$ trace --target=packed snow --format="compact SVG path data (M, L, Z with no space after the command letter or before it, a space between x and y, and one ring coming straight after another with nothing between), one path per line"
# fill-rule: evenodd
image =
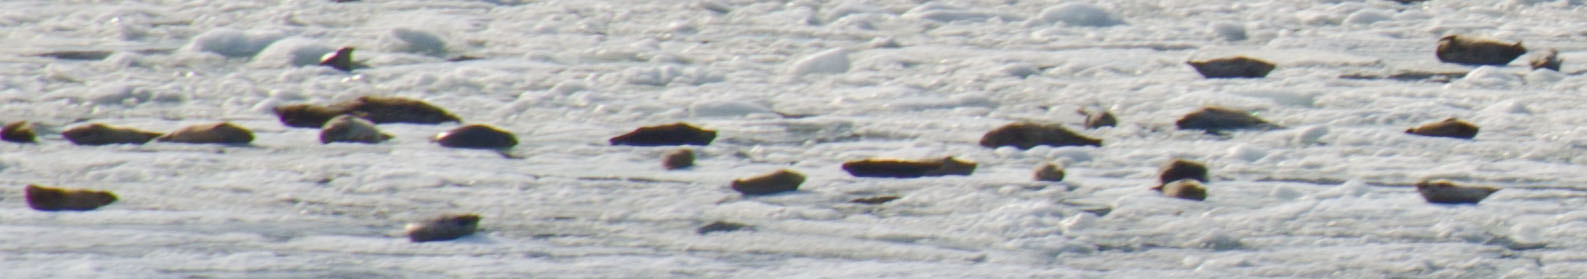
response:
M1142 1L892 0L870 1L639 0L86 1L0 1L0 121L33 121L41 131L40 144L0 143L0 271L2 278L879 278L1570 278L1587 272L1587 131L1587 67L1587 10L1580 1ZM332 103L372 95L421 99L457 114L465 123L379 125L395 138L380 144L319 143L317 129L288 128L271 113L278 104ZM94 122L163 132L223 120L251 129L256 139L247 146L162 143L76 146L62 138L59 131ZM1562 71L1530 70L1524 57L1503 67L1440 63L1433 54L1438 38L1452 33L1521 42L1534 51L1555 47L1565 62ZM690 169L664 170L660 157L681 147L612 146L606 140L642 126L686 122L719 132ZM1053 122L1103 140L1102 147L987 148L976 144L983 133L1015 121ZM873 158L930 159L948 156L978 162L973 175L899 179L853 177L838 167L845 161ZM121 200L91 212L46 212L29 209L21 189L29 184L112 191ZM1178 200L1153 191L1159 166L1174 159L1200 160L1212 168L1206 201ZM1209 105L1247 110L1285 128L1214 133L1174 128L1176 118ZM511 130L521 143L507 151L446 148L429 141L437 133L476 122ZM458 240L412 243L402 233L405 223L449 213L478 213L480 232ZM1477 205L1430 205L1410 185L1428 177L1504 188ZM1260 79L1205 79L1184 61L1237 55L1273 61L1278 69ZM742 197L728 183L781 169L809 176L796 193ZM1454 116L1482 126L1472 140L1407 135L1405 129ZM322 56L344 46L356 47L353 59L368 66L347 73L316 64ZM1082 130L1080 109L1106 109L1119 117L1119 126ZM1050 161L1066 167L1064 182L1035 182L1034 168ZM699 233L698 228L720 221L748 225L740 230ZM849 202L878 195L900 197L880 205ZM1402 73L1433 73L1426 79L1378 78Z

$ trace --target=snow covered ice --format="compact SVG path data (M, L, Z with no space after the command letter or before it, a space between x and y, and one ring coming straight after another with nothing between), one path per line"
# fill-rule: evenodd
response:
M0 144L0 278L692 278L1287 278L1572 278L1587 271L1587 156L1586 68L1587 24L1580 1L1141 1L990 1L515 0L63 1L0 0L0 121L31 120L41 135L37 144ZM284 127L270 112L275 105L334 103L368 95L418 98L456 113L463 123L379 125L393 139L377 144L318 142L318 129ZM254 131L252 145L167 144L76 146L59 136L67 128L96 123L164 132L223 120ZM1481 36L1559 50L1563 69L1531 71L1525 62L1478 67L1441 63L1433 55L1438 38L1452 34ZM715 142L695 147L695 167L668 172L658 158L679 147L612 146L606 139L640 127L680 122L718 131ZM985 132L1016 120L1060 124L1105 142L1100 146L985 148L976 142ZM852 177L838 166L866 158L930 159L950 156L978 163L973 175L893 179ZM117 202L87 213L30 210L21 193L28 184L111 191ZM1205 162L1211 170L1206 201L1179 200L1154 192L1158 166L1175 158ZM1285 129L1209 132L1175 129L1174 120L1207 105L1247 110ZM405 223L457 212L478 214L478 233L452 241L412 243L402 234ZM514 133L519 144L508 151L444 148L429 140L438 133L469 124L486 124ZM1436 205L1425 202L1410 185L1427 178L1503 188L1477 205ZM1272 61L1278 67L1261 79L1204 79L1184 61L1242 55ZM809 176L794 193L745 197L729 188L730 181L781 169ZM1481 132L1470 140L1406 135L1406 128L1453 117L1478 124ZM366 67L347 72L317 65L323 55L348 45ZM1081 108L1109 108L1119 125L1081 131ZM1066 167L1064 182L1033 182L1031 170L1049 161ZM719 221L746 225L741 230L698 233L699 228ZM881 196L900 198L875 205L849 201Z

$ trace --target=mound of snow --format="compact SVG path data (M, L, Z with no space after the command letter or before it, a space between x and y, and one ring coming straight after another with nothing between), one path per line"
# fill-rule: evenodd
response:
M253 64L268 67L317 65L323 56L336 51L336 48L326 45L314 40L300 37L291 37L276 42L270 45L253 58Z
M444 57L447 53L447 47L445 41L433 33L424 31L405 28L396 28L381 37L381 43L384 50L395 52L401 52L440 57Z
M1357 11L1349 15L1344 19L1344 23L1355 25L1369 25L1376 22L1388 20L1392 18L1392 15L1384 11L1372 10L1363 10Z
M793 62L790 70L793 75L800 76L809 74L826 73L846 73L850 68L850 62L847 51L841 48L834 48L808 56Z
M281 32L263 31L245 32L238 30L226 28L220 28L205 32L195 37L184 49L189 51L200 52L208 52L234 58L244 58L253 56L271 44L285 37Z
M1111 12L1094 5L1081 3L1068 3L1044 9L1037 17L1032 19L1032 23L1051 24L1062 23L1071 26L1080 26L1103 27L1122 24L1125 23Z

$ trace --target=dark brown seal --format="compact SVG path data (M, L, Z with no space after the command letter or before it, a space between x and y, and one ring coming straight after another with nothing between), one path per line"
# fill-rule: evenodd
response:
M1474 138L1479 131L1479 127L1474 124L1452 117L1439 122L1429 123L1416 127L1408 129L1405 132L1409 134L1434 137L1446 137L1453 138L1470 139Z
M247 129L228 122L220 122L222 123L202 124L189 126L169 133L156 139L163 142L206 144L249 144L254 138L253 134Z
M764 195L786 192L797 191L799 185L805 181L805 176L799 173L784 169L772 173L748 178L736 179L732 181L731 188L745 196Z
M348 113L347 108L332 106L323 106L308 104L293 104L274 107L273 110L282 124L290 127L307 128L319 128L323 127L325 123L334 117Z
M481 218L477 215L473 214L448 214L425 220L418 222L409 223L405 228L406 233L411 242L421 242L453 240L476 233L477 225Z
M322 65L331 67L345 72L349 72L359 67L352 61L352 54L355 48L351 46L339 48L336 52L327 54L323 56L319 64Z
M689 168L693 166L695 158L693 150L685 148L669 152L662 157L662 164L665 169L670 170Z
M401 97L364 96L357 99L332 106L345 108L349 113L378 124L393 123L436 124L452 122L461 122L460 118L441 108L420 100Z
M1057 164L1053 163L1046 163L1035 169L1034 176L1035 181L1061 182L1065 177L1065 170Z
M716 221L696 229L697 234L704 235L715 232L728 232L749 229L753 229L753 227L745 224L722 221Z
M609 139L610 145L653 146L680 145L708 145L717 135L717 131L704 129L685 123L676 123L665 125L642 127L628 133Z
M27 185L25 189L26 200L31 208L41 211L59 211L63 210L76 211L82 211L93 210L117 201L117 197L110 192L75 189L56 188L37 185Z
M1436 55L1441 62L1471 65L1505 65L1527 52L1527 50L1520 41L1512 44L1491 39L1456 35L1449 35L1439 38Z
M1558 58L1558 52L1556 49L1550 48L1536 54L1529 62L1530 65L1533 70L1542 69L1548 69L1556 71L1559 71L1562 63L1562 59Z
M1425 200L1430 203L1447 204L1474 204L1478 203L1493 193L1499 191L1499 188L1488 186L1475 186L1457 185L1452 182L1445 180L1424 180L1417 183L1416 187L1418 191Z
M1101 146L1102 140L1085 136L1069 130L1059 125L1048 125L1029 122L1015 122L995 129L987 133L980 139L979 144L985 147L995 148L1003 146L1012 146L1022 149L1029 149L1039 145L1045 145L1057 147L1068 146Z
M1104 110L1098 110L1094 111L1082 109L1078 112L1086 117L1084 125L1088 129L1094 129L1102 127L1113 127L1117 125L1117 119L1110 111Z
M319 137L321 142L326 144L334 142L370 143L370 144L383 142L392 138L392 136L382 132L371 122L367 120L349 115L342 115L336 117L325 123L322 129Z
M1199 73L1206 78L1263 78L1276 68L1274 64L1270 62L1258 59L1242 56L1232 57L1220 58L1197 61L1187 61L1186 63L1190 65Z
M1208 168L1202 163L1185 160L1176 159L1162 166L1160 170L1159 180L1160 184L1164 184L1175 181L1185 179L1190 179L1208 183Z
M1203 201L1207 196L1207 192L1205 186L1199 181L1192 179L1182 179L1151 188L1160 192L1166 196L1190 200Z
M1176 125L1179 129L1194 130L1203 130L1211 133L1215 133L1227 130L1250 129L1274 129L1282 127L1271 123L1246 111L1221 107L1205 107L1200 110L1188 114L1176 121Z
M849 201L853 203L870 204L872 205L885 203L899 199L901 197L890 195L882 195L884 196L879 196L859 198L854 199Z
M36 143L36 136L33 125L27 121L16 121L7 124L2 128L0 128L0 140L18 143Z
M512 133L502 130L492 126L481 124L473 124L456 128L439 134L433 140L442 146L457 148L504 149L514 147L518 142Z
M98 123L93 123L89 124L70 128L62 132L63 137L77 145L96 145L119 144L144 144L162 135L161 133L145 131L129 128L112 126Z
M968 176L975 170L977 163L961 160L949 156L943 158L927 160L869 159L847 162L842 165L842 169L854 176L861 177L908 178L954 175Z

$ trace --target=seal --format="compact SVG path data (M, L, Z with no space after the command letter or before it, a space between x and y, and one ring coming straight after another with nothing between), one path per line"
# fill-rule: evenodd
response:
M357 68L362 68L361 65L357 65L352 59L352 54L355 48L350 46L346 46L339 48L337 51L323 55L319 64L324 66L328 66L345 72L349 72Z
M1263 78L1277 67L1271 62L1244 56L1229 57L1195 61L1187 61L1186 63L1191 66L1199 73L1206 78Z
M1533 70L1544 69L1549 69L1558 72L1560 69L1562 63L1562 59L1558 58L1558 50L1550 48L1543 51L1541 51L1530 59L1529 64Z
M406 225L405 230L406 234L411 242L421 242L453 240L476 233L478 223L481 218L477 215L473 214L447 214L429 219L410 223Z
M1469 65L1489 65L1504 66L1528 51L1521 42L1509 43L1498 41L1493 39L1456 35L1446 35L1439 39L1435 55L1441 62Z
M323 144L327 144L335 142L367 143L371 144L383 142L392 138L393 136L382 132L371 122L367 120L349 115L341 115L333 118L326 122L321 131L319 138Z
M1473 139L1479 131L1479 127L1471 123L1451 117L1439 122L1428 123L1420 126L1407 129L1405 132L1409 134L1433 137L1444 137L1466 139Z
M689 168L694 165L695 156L693 150L685 148L686 149L679 149L665 154L662 159L662 164L665 169L670 170Z
M968 176L974 171L977 165L976 163L957 159L951 156L938 159L914 161L910 160L888 159L867 159L847 162L841 165L842 169L856 177L908 178L928 177L952 175Z
M1056 147L1071 146L1101 146L1102 140L1082 135L1072 131L1060 125L1049 125L1023 121L1005 125L988 132L980 139L979 144L985 147L996 148L1003 146L1013 146L1020 149L1029 149L1039 145L1044 145Z
M233 124L229 122L220 122L222 123L203 124L188 126L178 130L169 133L156 139L162 142L204 144L248 144L255 138L250 130Z
M1211 133L1218 133L1225 130L1254 129L1265 130L1283 128L1278 125L1272 124L1246 111L1224 107L1208 106L1184 116L1176 121L1176 126L1183 130L1201 130Z
M1205 186L1200 182L1194 179L1182 179L1161 185L1152 188L1153 190L1161 192L1165 196L1189 200L1204 201L1207 195Z
M1065 177L1065 170L1057 164L1053 163L1045 163L1035 169L1033 177L1036 181L1061 182Z
M745 196L767 195L786 192L797 191L799 185L803 183L806 179L805 175L787 169L783 169L772 173L748 178L736 179L732 181L731 188Z
M729 232L748 229L753 229L753 227L745 224L723 221L716 221L696 229L696 234L704 235L715 232Z
M900 197L892 195L885 195L879 196L857 198L849 201L852 203L869 204L873 205L886 203L892 201L899 199Z
M30 208L41 211L84 211L93 210L117 201L117 197L111 192L76 189L55 188L31 184L25 187L25 196Z
M1179 180L1188 179L1196 180L1202 182L1208 182L1208 169L1203 163L1177 159L1163 165L1160 169L1159 182L1163 184Z
M18 143L36 143L36 137L33 125L27 121L14 121L16 122L11 122L0 128L0 140Z
M334 117L349 113L347 108L314 105L310 104L292 104L288 105L277 106L272 109L277 116L281 123L289 127L304 128L319 128L323 127L325 123Z
M515 136L511 133L489 125L479 124L472 124L453 129L436 135L433 140L442 146L454 148L499 149L504 149L514 147L518 142Z
M1416 187L1421 196L1429 203L1442 204L1476 204L1493 193L1499 191L1499 188L1488 186L1471 186L1457 185L1450 181L1446 180L1422 180L1415 184Z
M628 133L608 139L611 145L650 146L695 145L705 146L712 142L717 135L717 131L704 129L685 123L680 122L672 124L642 127Z
M394 123L435 124L454 122L461 122L460 118L439 107L420 100L401 97L362 96L354 100L335 105L332 108L345 108L349 113L378 124Z
M74 144L79 145L135 144L144 144L162 135L162 133L145 131L129 128L119 127L96 123L70 128L62 132L63 136Z
M1085 127L1088 129L1094 129L1102 127L1113 127L1117 125L1117 119L1110 111L1104 110L1098 110L1094 111L1085 109L1080 109L1078 113L1085 116Z

